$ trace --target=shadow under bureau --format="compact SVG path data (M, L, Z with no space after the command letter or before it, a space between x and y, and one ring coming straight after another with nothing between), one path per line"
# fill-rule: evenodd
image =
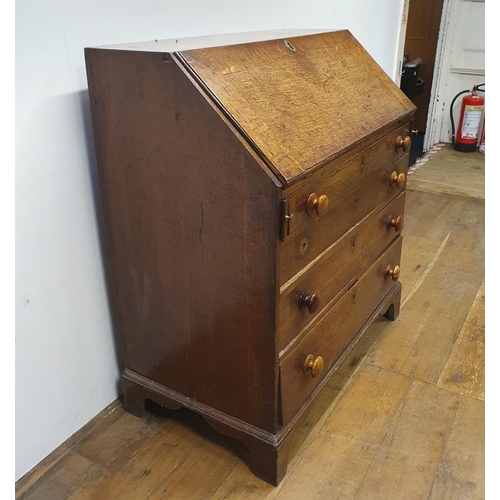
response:
M86 49L85 54L101 196L110 299L123 370L122 381L125 409L141 416L146 398L172 409L186 407L202 415L216 429L242 441L250 449L254 474L277 485L287 471L290 443L315 398L363 332L380 313L393 320L399 312L401 287L398 283L411 122L415 107L348 31L322 32L305 30L256 33L149 42Z

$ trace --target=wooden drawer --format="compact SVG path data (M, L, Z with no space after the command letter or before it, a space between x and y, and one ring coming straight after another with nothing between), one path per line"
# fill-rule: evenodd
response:
M281 246L280 277L280 286L286 282L354 225L381 204L390 202L405 188L406 180L398 185L390 182L392 172L406 176L409 161L408 154L403 152L400 147L397 152L395 148L396 136L406 137L409 125L397 129L364 150L332 169L325 166L325 175L303 182L300 187L293 192L285 191L284 195L287 200L287 212L294 215L285 229L286 234ZM308 211L308 200L314 194L328 197L328 206L325 213L318 217L316 210Z
M307 334L299 344L290 351L286 352L280 362L280 383L283 423L287 422L323 378L329 375L329 370L342 353L355 338L363 325L396 284L391 277L387 277L386 272L388 264L393 268L400 263L402 236L397 239L344 294ZM309 354L315 359L320 356L323 361L323 370L314 378L309 374L304 374L304 365Z
M279 321L277 336L277 343L280 350L290 341L347 285L378 257L398 235L402 228L402 219L404 212L406 192L402 192L397 198L380 210L372 212L337 241L302 272L297 275L280 288ZM397 220L401 215L400 224L397 228L390 225L390 220ZM309 308L305 307L304 300L308 297L314 297Z

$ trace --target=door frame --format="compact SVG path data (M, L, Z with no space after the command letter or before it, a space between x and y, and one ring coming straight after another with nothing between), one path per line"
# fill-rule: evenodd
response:
M438 121L439 116L445 109L448 103L444 102L440 102L439 96L444 94L446 83L442 81L444 62L451 57L451 50L445 51L445 42L449 29L451 14L451 0L444 0L441 18L434 66L433 77L426 127L426 131L424 138L423 148L424 152L428 151L432 146L438 142L442 124L442 119Z
M442 64L446 55L445 50L445 42L448 31L450 16L451 4L452 0L444 0L441 16L432 81L430 98L426 124L426 131L424 136L423 147L424 152L428 151L439 139L441 127L441 123L436 123L439 101L438 97L441 86L442 71ZM410 0L403 0L401 3L401 13L400 17L401 21L397 57L397 63L395 81L398 86L400 86L406 37L408 13ZM438 140L433 140L437 132ZM485 1L483 0L474 0L477 1Z

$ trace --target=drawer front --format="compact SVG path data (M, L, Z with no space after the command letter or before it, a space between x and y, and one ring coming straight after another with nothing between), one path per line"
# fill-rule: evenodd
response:
M387 268L390 264L391 269L400 264L402 237L399 237L372 265L346 293L340 298L326 315L311 329L300 343L290 351L286 353L280 361L280 381L283 424L288 421L318 384L328 373L329 369L353 340L358 332L373 312L396 284L386 273ZM317 360L318 356L322 358L323 364L323 370L314 378L303 370L307 359Z
M280 285L285 283L309 262L315 258L343 234L378 206L395 198L405 187L409 158L407 153L395 150L394 144L397 136L403 137L408 127L404 127L395 131L340 165L330 172L325 165L325 175L302 183L300 188L290 194L285 191L288 214L293 214L293 218L288 220L284 240L281 245Z
M402 230L406 193L402 192L397 198L380 210L372 212L337 241L305 270L280 288L279 321L277 335L277 342L280 350L290 341L348 284L364 269L370 265L390 244Z

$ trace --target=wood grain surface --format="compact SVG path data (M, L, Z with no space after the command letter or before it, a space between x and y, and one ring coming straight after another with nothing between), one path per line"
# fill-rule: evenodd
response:
M280 192L277 181L257 157L248 150L225 120L176 64L161 54L88 49L86 53L104 221L111 299L124 367L230 415L268 430L275 430L275 409L273 403L277 397L277 356L273 339L278 291L276 277ZM267 401L267 405L255 405L254 401Z
M143 416L147 399L172 410L184 407L200 413L215 429L241 441L250 449L254 473L275 485L285 476L293 425L306 415L305 401L294 402L295 416L287 412L287 425L282 421L278 352L275 329L278 321L280 243L285 225L283 186L289 180L256 146L261 130L245 130L214 93L214 88L179 54L96 48L85 51L99 178L112 311L121 354L124 409L136 416ZM327 154L320 162L330 162L317 186L330 192L333 212L341 222L320 241L328 245L377 207L386 204L404 190L409 126L413 110L408 101L347 31L298 37L298 51L288 39L205 49L193 53L213 50L209 70L219 72L220 54L225 54L225 62L248 60L248 53L261 50L274 61L271 65L250 61L242 70L230 96L245 100L265 92L269 108L286 103L275 94L287 86L302 103L301 117L312 116L308 100L329 99L336 93L317 81L317 71L342 71L349 76L355 69L346 70L346 64L367 64L363 71L372 75L370 93L385 93L387 114L355 124L358 130L346 129L346 146ZM358 310L362 312L340 335L335 358L327 356L327 373L359 335L379 313L393 320L399 312L401 291L387 282L383 293L377 288ZM302 196L311 178L291 194L289 202L300 225L292 227L293 238L314 223L304 220ZM316 142L309 141L311 128L295 133L298 148L320 151L326 125L315 117ZM382 245L374 245L369 260L348 270L352 280L395 238L385 219L380 230L392 236ZM359 115L361 99L366 99L365 113L375 101L366 97L366 80L359 80L364 89L348 107L345 117L342 105L335 109L336 120L349 118L352 106ZM328 195L309 195L308 216L324 216L328 207ZM280 89L255 76L259 64L282 83ZM305 293L300 304L312 313L319 308L318 295ZM302 67L300 88L290 87L287 77L297 64ZM302 126L292 99L286 102L291 125ZM346 162L333 182L328 175L336 158ZM324 367L321 355L311 361L311 374L316 377ZM304 175L319 167L298 156ZM114 443L97 444L114 457ZM391 169L397 169L402 182L392 183ZM343 88L350 83L335 75L336 85ZM81 455L92 459L95 450L82 450ZM308 404L317 392L302 395ZM332 66L331 48L339 60ZM114 464L106 463L105 468L114 473ZM274 50L284 44L287 54ZM294 337L300 325L289 328ZM290 60L288 51L298 56ZM317 387L325 384L325 374Z
M412 184L413 189L453 194L477 198L485 200L485 154L476 152L466 154L456 151L448 144L444 146L445 150L436 163L434 156L429 157L427 164L415 171L413 175Z
M367 472L356 493L361 498L403 498L412 499L423 497L422 493L432 484L447 437L451 431L460 400L459 396L414 379L398 413L388 429ZM411 482L406 480L407 475L413 475Z
M396 285L392 280L385 277L387 264L398 265L401 253L402 238L400 237L361 275L354 285L339 298L332 307L327 309L324 315L304 334L304 338L294 347L286 352L280 360L280 372L281 398L283 421L287 422L341 354L355 338L357 333L371 314ZM324 363L324 373L314 378L304 374L303 369L305 358L310 354L323 357Z
M389 180L392 172L406 173L408 166L408 156L404 157L395 162L371 169L360 167L361 163L357 164L355 169L348 167L302 187L288 198L288 210L295 215L290 225L290 234L280 243L280 284L282 285L317 257L353 227L374 210L379 211L403 191L405 186L391 186ZM327 212L320 218L315 215L309 216L304 212L308 196L312 193L327 193L330 201Z
M283 39L235 46L214 47L180 52L178 56L199 79L269 164L286 184L301 177L360 143L371 139L372 134L408 120L415 107L349 32L345 30L309 36L294 37L289 40L292 48Z
M475 499L480 500L485 498L485 480L484 476L485 462L484 444L485 438L485 403L469 397L461 397L459 406L455 414L453 424L443 449L437 470L436 470L429 500L450 500ZM499 491L496 487L492 491Z
M123 414L123 410L120 399L116 399L65 441L16 482L15 495L16 499L36 482L42 476L53 467L71 451L71 449L104 421L113 421Z
M482 323L485 319L482 307L484 211L482 201L460 196L413 190L409 179L402 264L403 303L400 316L392 323L382 318L373 324L322 391L322 399L302 426L306 438L290 463L287 475L278 488L257 479L248 468L248 455L239 442L225 438L214 431L199 416L183 411L170 411L151 408L153 418L145 422L132 416L123 420L124 410L119 408L87 428L84 442L78 448L70 442L45 463L17 483L17 497L21 500L85 499L101 500L165 498L216 499L364 499L390 498L446 500L484 500L484 404L477 389L484 384L484 371L477 370L477 384L470 393L467 377L449 387L442 383L460 358L474 352L474 365L479 366ZM402 332L409 331L409 344L415 344L415 331L420 331L421 341L417 350L410 351L413 358L418 359L418 370L399 369L404 363L393 367L383 354L390 347L394 362L407 359L410 346L405 343ZM121 448L112 444L123 439L125 429L135 434L128 438L129 445ZM99 443L114 446L114 459L105 450L99 452ZM132 427L130 419L135 419L138 427ZM445 345L438 338L443 332ZM479 347L470 350L475 341Z
M279 320L277 334L277 342L281 349L304 327L346 286L355 280L364 269L371 264L390 244L400 234L388 228L389 217L393 214L404 214L405 198L404 191L391 203L378 212L374 211L368 216L355 226L314 261L281 287L280 291L279 312ZM300 296L306 290L319 295L319 308L315 314L310 314L308 310L301 311L298 306Z
M452 203L450 195L425 193L422 199L426 206L421 208L421 213L431 214L432 207L447 199L457 210L447 218L436 221L443 231L440 236L434 243L435 250L428 263L429 269L420 260L419 274L425 276L424 281L417 280L403 300L405 314L400 317L396 324L389 325L379 345L367 357L368 363L437 385L459 333L467 317L484 277L484 202L469 198L462 198L459 204ZM405 231L405 236L415 234L415 228L407 216ZM429 239L437 235L433 230L432 221L427 235L418 236ZM409 192L407 212L410 212L411 197ZM404 255L402 259L403 277L406 266ZM409 245L409 252L413 253L417 250ZM425 227L420 219L416 226ZM470 265L471 256L474 256L474 266ZM426 297L423 303L418 299L422 296Z
M484 280L476 297L452 350L437 385L451 391L465 394L484 401L485 393L485 285Z
M401 150L396 151L394 145L399 134L409 134L409 122L403 126L398 128L353 156L346 155L345 161L339 163L335 161L326 165L315 174L308 177L284 190L284 197L289 199L290 209L294 214L294 218L290 224L290 235L295 235L314 224L323 224L327 214L337 218L348 208L358 207L358 213L363 211L367 213L381 202L390 200L406 186L390 185L390 176L393 171L406 174L409 158L407 154L403 154ZM313 191L319 195L326 195L329 200L328 208L323 217L312 216L306 211L307 199ZM368 186L373 199L371 205L364 205ZM358 196L358 205L353 205L354 199ZM343 155L339 160L345 159Z

